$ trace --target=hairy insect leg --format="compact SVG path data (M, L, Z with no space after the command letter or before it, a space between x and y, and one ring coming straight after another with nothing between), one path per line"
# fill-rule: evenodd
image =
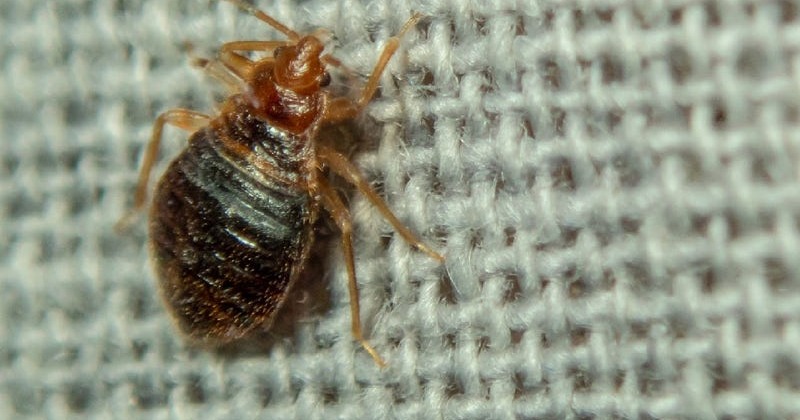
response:
M352 225L349 212L338 194L324 179L319 178L317 186L322 205L328 212L334 220L341 232L342 244L348 276L348 284L350 299L352 330L353 336L370 355L380 367L386 366L386 362L382 358L363 336L360 315L360 304L359 291L356 278L353 247L352 242Z
M169 124L190 132L194 132L205 126L212 117L196 111L185 109L173 109L160 114L157 118L153 126L153 130L145 152L142 165L140 170L139 177L135 194L133 207L130 212L121 218L115 227L118 231L126 229L133 220L134 216L143 208L146 202L148 185L151 172L156 161L160 147L164 125Z
M422 240L415 235L395 216L386 203L364 179L359 170L345 157L334 149L324 145L317 145L316 153L318 159L329 167L335 173L343 178L348 182L354 185L379 211L405 241L422 252L439 261L444 261L444 257L422 242Z
M420 13L414 13L409 19L398 33L387 41L379 58L376 63L370 76L362 90L358 98L355 102L348 98L336 98L331 101L326 109L323 121L327 123L334 123L354 118L367 104L375 94L379 84L380 78L388 63L399 47L402 36L423 17Z

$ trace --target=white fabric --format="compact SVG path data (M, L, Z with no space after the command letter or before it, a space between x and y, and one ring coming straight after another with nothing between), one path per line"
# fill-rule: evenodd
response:
M405 223L448 256L443 266L404 244L361 195L351 195L363 316L370 340L390 364L381 371L351 338L346 277L336 235L322 237L313 263L319 270L291 300L301 314L268 335L270 346L219 352L191 348L177 335L160 301L147 257L144 220L123 236L111 227L130 205L143 148L156 114L176 106L212 112L219 87L189 64L184 42L192 42L196 54L208 56L225 40L277 38L276 33L228 3L211 1L6 0L0 4L0 131L0 262L0 417L153 418L608 418L786 418L800 416L800 108L800 4L775 0L433 1L262 1L257 5L298 30L328 29L335 37L335 56L362 74L368 73L384 43L416 9L429 17L405 37L382 82L382 93L353 126L362 142L351 155ZM161 167L184 146L185 132L167 130Z

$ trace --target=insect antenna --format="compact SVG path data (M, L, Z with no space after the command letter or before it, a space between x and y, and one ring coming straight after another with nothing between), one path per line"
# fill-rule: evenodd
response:
M239 0L227 0L227 1L246 11L260 20L266 23L287 36L290 40L295 42L300 39L300 35L257 8L249 4Z

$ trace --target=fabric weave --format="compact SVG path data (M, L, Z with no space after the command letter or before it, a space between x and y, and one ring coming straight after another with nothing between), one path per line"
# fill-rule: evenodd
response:
M290 303L286 322L264 336L269 345L218 351L193 348L177 335L160 300L148 261L144 220L120 236L112 227L131 204L139 162L156 114L177 106L212 112L222 90L190 64L187 41L196 55L210 56L223 41L273 38L279 34L227 2L193 1L0 1L0 64L0 174L0 418L465 418L792 418L800 414L800 4L791 0L403 1L259 1L258 6L297 30L329 29L333 53L361 76L369 72L383 44L417 10L429 17L405 36L382 81L381 94L351 126L356 148L347 151L404 222L447 256L444 266L404 244L361 195L350 193L363 316L370 340L390 364L382 371L351 338L346 275L336 234L321 236L315 255L316 274L303 281ZM160 169L183 147L187 134L170 128L166 134Z

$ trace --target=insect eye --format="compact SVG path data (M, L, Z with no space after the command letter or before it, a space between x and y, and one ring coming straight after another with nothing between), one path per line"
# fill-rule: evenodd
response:
M324 87L328 86L331 82L331 77L330 75L327 71L323 73L321 78L319 84L320 87Z
M273 51L273 56L274 58L278 58L280 54L284 51L286 47L284 46L278 46L280 47L276 47Z

